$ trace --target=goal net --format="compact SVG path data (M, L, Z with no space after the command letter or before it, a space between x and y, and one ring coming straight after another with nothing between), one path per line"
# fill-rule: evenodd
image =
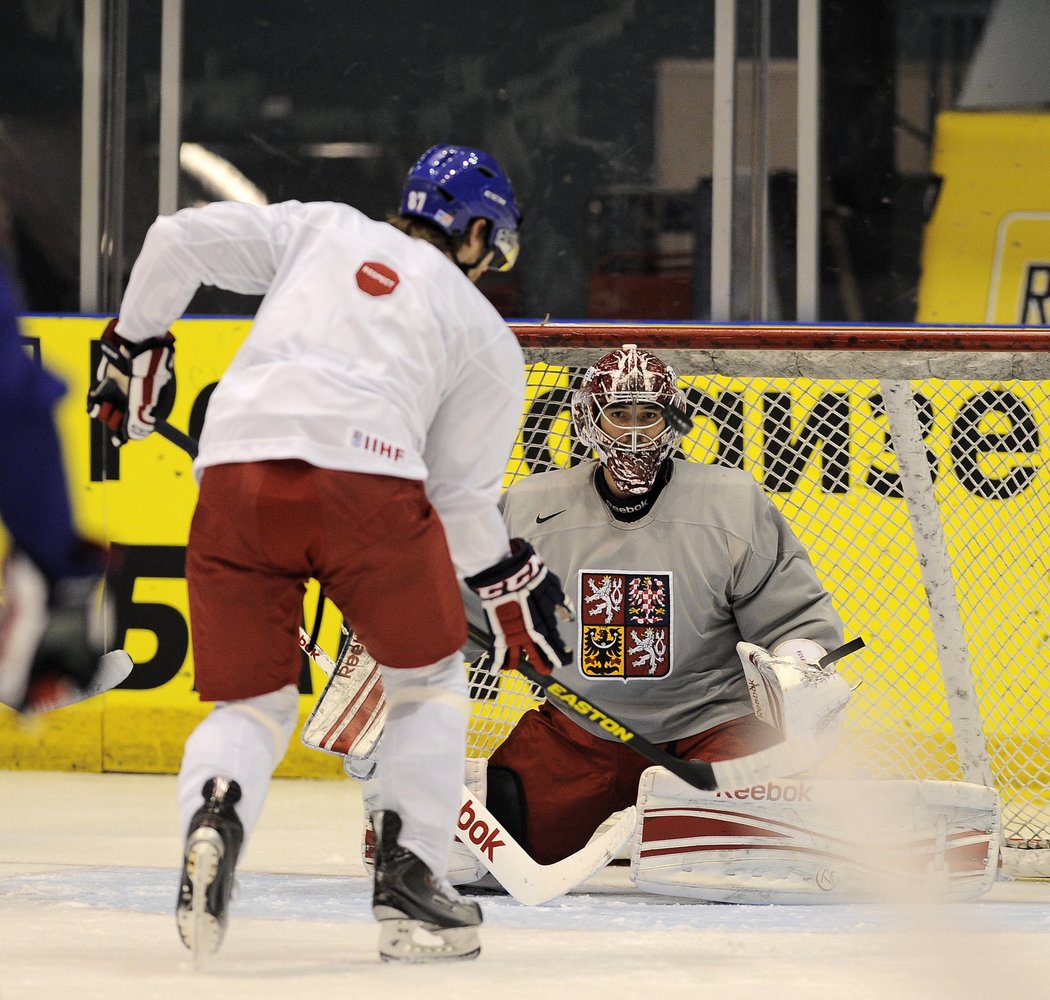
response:
M837 665L855 688L834 773L876 777L959 779L997 786L1003 807L1004 869L1015 875L1050 876L1050 753L1048 641L1050 634L1050 477L1044 455L1050 430L1050 338L1040 332L809 327L593 326L558 324L515 326L529 362L528 404L504 485L534 473L574 464L587 456L572 432L568 403L587 366L609 350L630 342L653 351L675 368L696 420L678 457L745 469L762 485L804 543L846 626L846 637L862 636L867 647ZM517 674L500 677L498 688L475 688L470 753L487 757L538 695Z

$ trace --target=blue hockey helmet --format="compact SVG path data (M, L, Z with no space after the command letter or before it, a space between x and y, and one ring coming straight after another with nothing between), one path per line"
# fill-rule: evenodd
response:
M515 264L519 248L518 230L522 219L510 182L493 157L482 150L448 145L438 145L428 149L409 171L404 187L400 211L402 215L429 220L452 237L465 233L471 220L480 217L491 222L487 246L495 252L489 270L507 271Z

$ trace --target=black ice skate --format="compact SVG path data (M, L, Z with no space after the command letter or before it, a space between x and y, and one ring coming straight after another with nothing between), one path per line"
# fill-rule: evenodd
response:
M217 951L223 939L227 920L227 909L233 884L235 867L243 839L243 827L233 807L241 799L241 789L237 782L227 778L215 777L206 782L202 790L204 802L192 818L186 844L176 912L177 924L182 943L193 952L195 964Z
M386 961L425 962L442 960L475 958L481 951L477 928L483 920L478 904L461 899L446 880L435 879L427 866L413 853L397 843L402 821L397 813L388 810L375 814L376 839L373 914L381 924L379 955Z

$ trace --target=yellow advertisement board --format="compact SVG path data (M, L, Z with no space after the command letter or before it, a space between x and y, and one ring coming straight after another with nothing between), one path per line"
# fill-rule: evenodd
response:
M98 360L97 343L107 318L73 317L51 318L30 317L23 321L23 333L41 362L65 381L69 391L55 413L64 449L75 515L83 532L121 546L121 568L113 589L123 633L121 640L136 665L128 682L102 697L26 722L0 707L0 766L30 769L73 769L162 773L177 772L186 736L209 709L194 694L183 554L197 494L189 457L157 435L119 450L109 444L101 426L86 417L85 397ZM177 395L170 422L198 436L208 396L250 328L249 320L201 319L175 323ZM295 738L277 773L286 776L325 777L343 773L336 757L308 750ZM324 683L324 674L304 660L300 712L303 722ZM339 615L329 606L321 643L334 654L338 641ZM310 614L316 605L316 585L312 584L305 605Z
M921 566L878 381L786 378L691 377L684 380L696 424L682 445L692 459L739 466L760 481L799 535L846 623L849 635L863 635L869 646L849 667L864 683L855 695L857 719L891 732L895 743L928 743L940 757L950 756L951 725ZM105 318L28 318L23 326L30 347L70 388L56 412L80 529L120 547L122 562L111 592L117 607L119 642L136 662L131 676L118 690L28 723L0 708L0 767L171 773L178 769L185 738L207 709L195 695L183 556L197 491L188 456L158 435L120 450L111 447L101 426L88 420L84 406ZM928 380L913 381L923 442L938 496L940 516L979 684L992 683L1022 650L1045 648L1046 574L1032 569L1050 562L1050 507L1039 499L1049 494L1050 386L1041 382ZM210 393L246 335L249 320L196 318L175 324L178 393L171 423L198 437ZM569 370L538 364L530 367L522 433L510 459L506 480L581 456L567 412L573 383ZM1043 716L1023 735L1025 715L1007 714L1050 702L1050 671L1032 670L1023 692L1011 691L1008 701L991 689L982 705L990 740L1045 742ZM337 758L305 749L295 737L278 774L317 777L341 774ZM304 658L299 708L303 722L323 685L324 675ZM337 649L340 617L329 605L319 639L331 654ZM313 584L305 603L308 627L315 611L316 590Z
M918 322L957 324L1047 325L1050 320L1050 172L1050 113L950 111L938 115L932 164L931 213L923 238L917 317Z

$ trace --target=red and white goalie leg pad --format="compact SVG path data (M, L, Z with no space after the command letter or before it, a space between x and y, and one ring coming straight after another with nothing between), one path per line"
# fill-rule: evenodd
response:
M911 899L969 900L982 896L995 881L999 855L1000 817L997 791L980 785L950 781L781 779L733 791L698 791L660 767L645 770L639 784L638 818L631 858L631 879L640 890L716 902L793 904Z
M311 644L304 631L300 634L300 646L330 675L326 686L303 727L301 738L305 746L344 757L344 769L349 776L361 780L369 779L375 770L378 749L386 714L385 697L376 660L361 644L351 637L344 641L333 670L330 661L321 649Z

